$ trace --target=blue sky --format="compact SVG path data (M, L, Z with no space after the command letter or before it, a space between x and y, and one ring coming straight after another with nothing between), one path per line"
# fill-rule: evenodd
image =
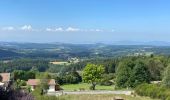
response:
M110 43L116 41L123 41L127 40L134 41L169 41L170 33L170 0L0 0L0 41L5 41L28 42L56 42L79 43L94 43L99 42Z

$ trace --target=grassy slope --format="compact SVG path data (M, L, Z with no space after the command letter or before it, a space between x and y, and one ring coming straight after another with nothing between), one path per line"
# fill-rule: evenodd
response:
M79 90L80 88L84 88L85 90L89 90L90 84L84 83L80 83L82 84L74 84L62 85L61 87L65 90L72 90L70 91ZM96 90L114 90L114 86L101 86L97 85L96 88Z
M114 97L117 96L121 97L126 100L159 100L157 99L151 99L147 97L134 97L122 95L63 95L65 96L62 96L58 99L65 100L113 100Z

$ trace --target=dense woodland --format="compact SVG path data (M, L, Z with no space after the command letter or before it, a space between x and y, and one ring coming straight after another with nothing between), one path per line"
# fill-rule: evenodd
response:
M10 60L6 62L1 61L0 64L1 68L0 66L0 72L13 72L15 70L22 70L26 71L33 70L37 70L41 72L43 71L47 71L45 70L48 69L48 61L44 60L34 59L36 60L28 59L18 59L14 60Z
M55 65L49 64L49 60L44 60L38 59L40 60L34 59L23 59L13 60L6 62L1 61L0 64L0 72L12 72L15 70L30 71L44 72L55 73L60 76L60 75L62 76L76 71L81 73L81 72L88 63L90 63L104 66L104 73L107 74L112 74L115 76L123 76L120 74L125 72L120 72L124 70L129 70L129 73L127 72L128 74L132 72L135 70L135 66L142 66L142 68L144 68L149 72L150 80L152 81L161 80L163 76L162 74L164 70L168 65L170 61L170 59L169 57L161 56L152 56L154 55L147 57L146 56L130 57L123 57L115 58L109 59L111 58L101 59L95 59L85 60L78 63L67 65ZM125 75L127 77L131 77L126 75Z

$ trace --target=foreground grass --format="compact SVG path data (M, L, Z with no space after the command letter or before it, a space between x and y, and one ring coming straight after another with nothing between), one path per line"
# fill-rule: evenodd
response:
M134 97L122 95L113 95L109 94L111 95L107 94L109 95L104 94L102 95L66 95L59 97L59 100L113 100L114 97L117 96L121 97L125 100L159 100L157 99L153 99L146 97L138 97L140 96Z
M65 89L63 90L75 91L80 90L78 89L82 88L86 90L89 90L90 84L85 83L82 83L78 84L74 84L62 85L61 88ZM97 85L96 88L96 90L114 90L114 86L103 86Z

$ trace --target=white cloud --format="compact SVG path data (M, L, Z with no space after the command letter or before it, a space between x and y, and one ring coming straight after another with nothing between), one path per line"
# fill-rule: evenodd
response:
M97 28L99 29L95 28L97 29L83 29L72 27L71 26L66 28L60 27L52 27L54 28L48 27L44 29L43 28L35 29L31 27L33 26L29 25L23 25L25 26L17 27L10 26L8 27L2 27L0 30L5 31L29 31L40 32L44 31L49 32L115 32L115 30L113 29L108 30Z
M10 31L15 30L15 28L11 26L7 27L3 27L2 30L6 31Z
M20 29L25 31L29 31L33 30L31 25L25 25L20 28Z
M54 30L50 29L52 28L46 28L46 31L50 31L49 32Z
M68 27L65 31L69 32L73 32L80 31L80 29L71 27Z
M99 29L91 29L88 31L95 32L103 32L105 30Z
M80 31L80 29L71 27L69 27L65 29L61 28L63 27L60 27L56 28L46 28L46 31L51 32L73 32Z
M55 31L64 31L63 28L59 27L60 28L56 28Z
M53 28L55 29L50 28L46 28L46 31L53 32L60 32L64 31L63 28L59 27L60 28Z
M103 32L103 30L99 29L95 29L96 32Z

